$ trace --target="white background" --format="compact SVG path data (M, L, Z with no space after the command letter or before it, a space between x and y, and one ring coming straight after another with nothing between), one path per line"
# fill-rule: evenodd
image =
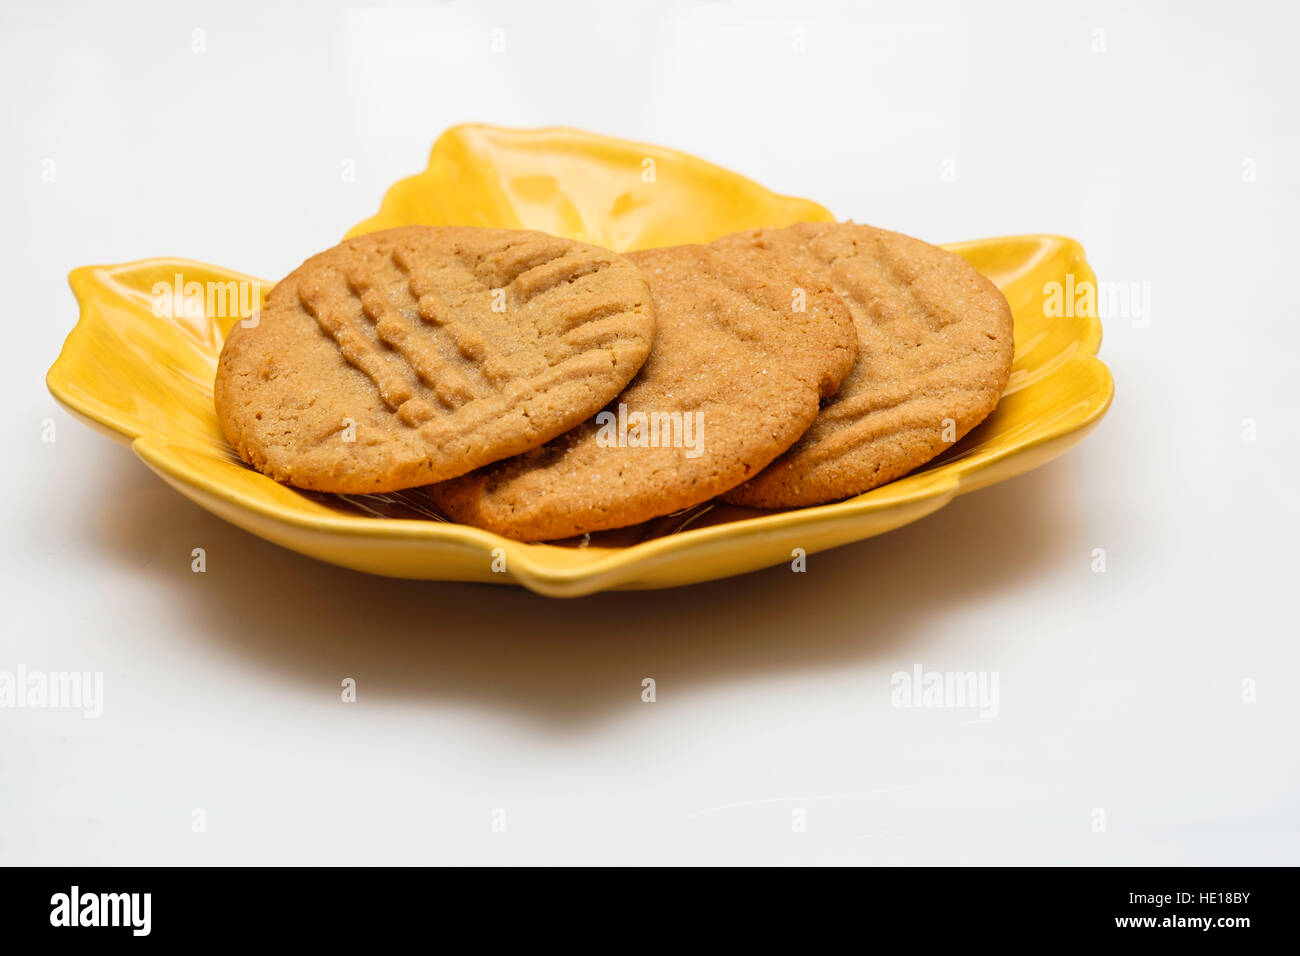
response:
M1296 598L1297 240L1297 7L1285 3L1068 5L786 3L307 5L278 12L265 2L134 5L6 3L0 16L4 328L0 385L5 439L0 667L104 672L104 717L53 710L0 710L0 863L447 862L1300 863ZM387 184L421 169L437 133L462 120L525 126L564 124L682 148L850 217L940 241L1046 231L1079 238L1102 280L1150 283L1150 326L1111 317L1102 353L1118 382L1114 407L1097 431L1062 459L887 536L811 557L805 575L784 568L681 590L557 602L519 591L374 579L298 557L221 523L164 486L130 452L70 420L45 391L42 378L77 316L65 273L79 264L178 254L276 278L374 211ZM914 667L998 673L1001 713L892 708L889 675ZM207 549L207 574L191 573L191 548ZM339 702L345 676L358 680L358 703ZM645 676L657 679L657 703L640 701ZM1093 548L1107 550L1107 572L1091 571ZM507 832L491 832L493 809L506 810ZM42 420L55 419L57 441L41 442ZM207 832L192 832L193 809L206 811Z

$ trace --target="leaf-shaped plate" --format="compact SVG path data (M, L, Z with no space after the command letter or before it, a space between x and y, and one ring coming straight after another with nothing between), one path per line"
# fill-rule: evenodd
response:
M240 463L221 435L212 406L212 385L221 345L232 324L254 311L272 284L220 267L171 258L75 269L69 277L82 314L46 379L52 394L75 415L124 442L164 480L209 511L259 536L304 554L350 568L397 577L515 583L552 596L575 596L606 589L670 587L738 574L790 560L796 547L809 554L888 531L942 508L952 497L1025 472L1062 453L1099 421L1112 399L1113 379L1096 355L1102 333L1095 312L1095 279L1077 242L1055 236L1022 236L950 245L1004 290L1015 316L1016 358L1009 386L992 416L936 461L895 482L838 504L766 513L718 504L569 543L524 544L438 518L420 490L385 496L337 496L303 493L270 480ZM390 188L377 215L353 228L352 234L409 223L486 225L540 229L621 250L710 239L742 229L832 218L826 209L810 201L777 195L738 175L676 151L563 129L525 131L466 125L439 137L425 171Z

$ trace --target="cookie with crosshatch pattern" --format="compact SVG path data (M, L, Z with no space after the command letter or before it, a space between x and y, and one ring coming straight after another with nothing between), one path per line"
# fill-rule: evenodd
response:
M961 256L908 236L854 223L808 222L777 229L759 229L723 237L712 244L724 249L761 248L790 258L838 292L851 310L859 338L858 361L838 391L795 445L760 473L723 496L727 502L754 507L773 508L815 505L859 494L900 477L943 452L993 412L1008 382L1014 353L1012 312L1001 291Z
M482 228L409 226L357 236L309 259L272 289L255 323L235 326L220 355L213 399L222 430L241 458L261 472L290 485L325 492L377 494L445 480L540 445L589 418L623 389L648 357L654 334L654 314L647 284L635 266L611 251L538 232Z
M832 289L781 257L759 249L721 249L701 244L628 252L650 284L658 327L652 354L630 386L596 418L534 450L427 489L431 500L448 518L521 540L551 540L638 523L705 502L756 473L797 440L817 416L820 402L835 392L857 356L857 339L849 310Z

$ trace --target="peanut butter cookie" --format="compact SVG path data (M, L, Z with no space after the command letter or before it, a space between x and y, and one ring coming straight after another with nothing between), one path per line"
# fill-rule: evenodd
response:
M781 229L741 232L715 241L721 249L760 248L791 258L841 295L853 314L859 341L858 363L798 443L764 470L724 496L729 503L768 508L813 505L859 494L906 474L947 449L991 413L1006 386L1014 356L1012 314L1004 295L962 257L908 236L852 223L802 223Z
M798 439L818 414L820 400L833 394L854 363L858 343L849 310L831 288L766 250L692 245L628 253L648 281L658 325L652 354L631 385L594 419L535 450L428 489L433 503L449 518L522 540L549 540L637 523L709 500L755 474Z
M255 324L235 326L221 353L215 387L215 407L226 438L246 462L275 479L301 488L340 493L382 493L440 481L537 447L592 416L628 384L649 354L654 332L653 310L646 282L630 261L607 250L535 232L476 228L411 226L362 235L313 257L273 288Z

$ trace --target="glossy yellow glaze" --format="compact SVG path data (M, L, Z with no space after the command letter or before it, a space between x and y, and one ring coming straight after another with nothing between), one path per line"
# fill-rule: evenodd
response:
M1096 281L1077 242L1055 236L1023 236L950 245L1005 291L1015 316L1016 359L1008 389L993 416L942 457L916 473L846 502L774 514L722 506L692 518L683 531L662 522L637 534L600 536L587 547L518 543L472 528L434 520L362 516L279 484L239 464L219 431L212 405L212 383L221 343L242 310L158 309L158 284L246 282L264 292L272 285L220 267L171 258L75 269L69 277L82 314L46 379L53 396L82 420L129 444L148 466L187 497L244 529L299 552L357 570L399 577L515 583L548 595L574 596L606 589L668 587L733 575L788 561L795 547L809 554L891 530L939 509L957 495L1027 471L1064 452L1102 418L1114 392L1110 371L1095 357L1102 333L1084 284ZM349 235L406 223L467 224L536 228L620 250L708 239L744 228L832 217L813 202L774 194L742 177L675 151L566 130L519 131L473 126L451 129L436 142L427 170L390 188L378 215L356 226ZM1076 291L1070 308L1055 309L1053 282ZM493 549L502 549L506 571L493 572Z
M519 130L468 124L448 130L435 143L426 170L389 188L378 213L349 230L348 236L407 224L462 225L535 229L588 242L617 251L710 240L749 227L833 219L829 211L812 201L775 194L750 180L692 156L674 150L566 129Z

